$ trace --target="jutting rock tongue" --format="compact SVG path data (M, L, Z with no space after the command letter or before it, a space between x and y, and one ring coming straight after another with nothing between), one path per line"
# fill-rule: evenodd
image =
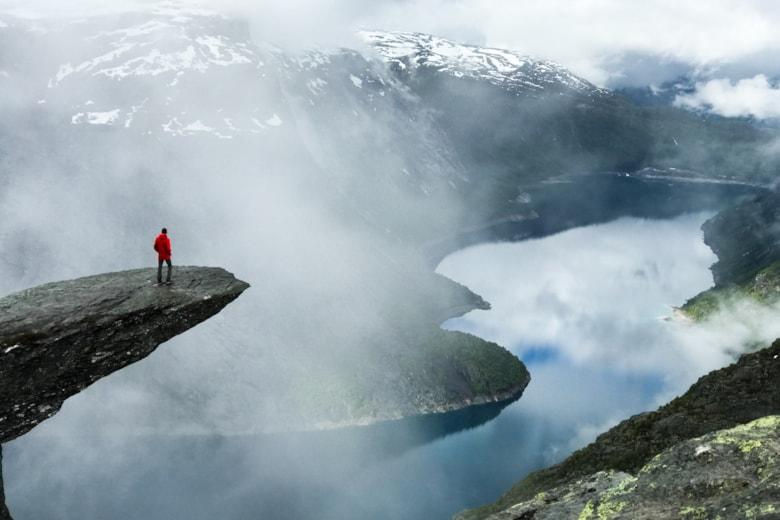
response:
M155 286L156 269L142 269L98 275L39 286L0 299L0 442L6 442L23 434L58 411L65 399L79 392L95 381L147 356L161 344L216 314L250 286L221 268L197 267L179 267L175 272L173 285Z

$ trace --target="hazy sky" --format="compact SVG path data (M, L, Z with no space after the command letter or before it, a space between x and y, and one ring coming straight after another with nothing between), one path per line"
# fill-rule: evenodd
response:
M249 13L259 28L273 39L297 42L348 43L351 31L360 27L430 32L476 43L510 48L559 61L592 80L602 83L620 74L608 65L608 57L629 52L654 55L662 66L682 62L694 67L715 68L755 61L754 67L771 66L771 54L780 48L780 34L775 29L780 21L780 3L764 0L728 0L694 1L648 0L641 3L618 0L420 0L379 0L372 2L353 0L258 0L187 0L182 4ZM81 0L67 3L54 0L0 0L2 10L57 15L121 9L160 3L141 0L112 0L109 7L100 0Z
M780 48L780 4L767 0L727 0L695 1L649 0L640 3L617 0L380 0L365 2L358 0L184 0L179 2L143 0L79 0L71 2L52 0L0 0L0 10L26 16L72 16L133 8L148 9L150 5L173 5L211 9L251 18L255 37L287 47L328 46L357 46L355 30L361 28L427 32L465 42L507 48L559 62L594 83L608 87L657 85L685 75L698 80L695 92L676 101L679 106L708 109L725 116L780 117L780 91L772 80L780 75L780 63L774 58Z

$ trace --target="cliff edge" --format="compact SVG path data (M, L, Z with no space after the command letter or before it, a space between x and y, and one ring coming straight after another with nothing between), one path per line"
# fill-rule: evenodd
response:
M161 344L214 315L239 296L249 285L221 268L193 267L178 267L173 285L155 285L156 270L142 269L104 274L42 285L0 299L0 444L23 434L58 411L65 400L99 379L147 356Z

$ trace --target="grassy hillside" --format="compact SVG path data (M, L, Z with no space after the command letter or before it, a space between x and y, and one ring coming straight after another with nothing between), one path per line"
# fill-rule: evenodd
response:
M694 320L701 321L721 310L733 307L746 300L752 301L766 305L771 305L780 301L780 260L761 270L748 281L723 287L713 288L703 292L686 302L681 309Z

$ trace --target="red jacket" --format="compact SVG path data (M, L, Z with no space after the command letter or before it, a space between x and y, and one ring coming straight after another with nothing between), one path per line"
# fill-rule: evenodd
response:
M161 260L171 260L172 251L171 244L170 240L166 234L160 233L156 238L154 242L154 249L158 254L158 258Z

